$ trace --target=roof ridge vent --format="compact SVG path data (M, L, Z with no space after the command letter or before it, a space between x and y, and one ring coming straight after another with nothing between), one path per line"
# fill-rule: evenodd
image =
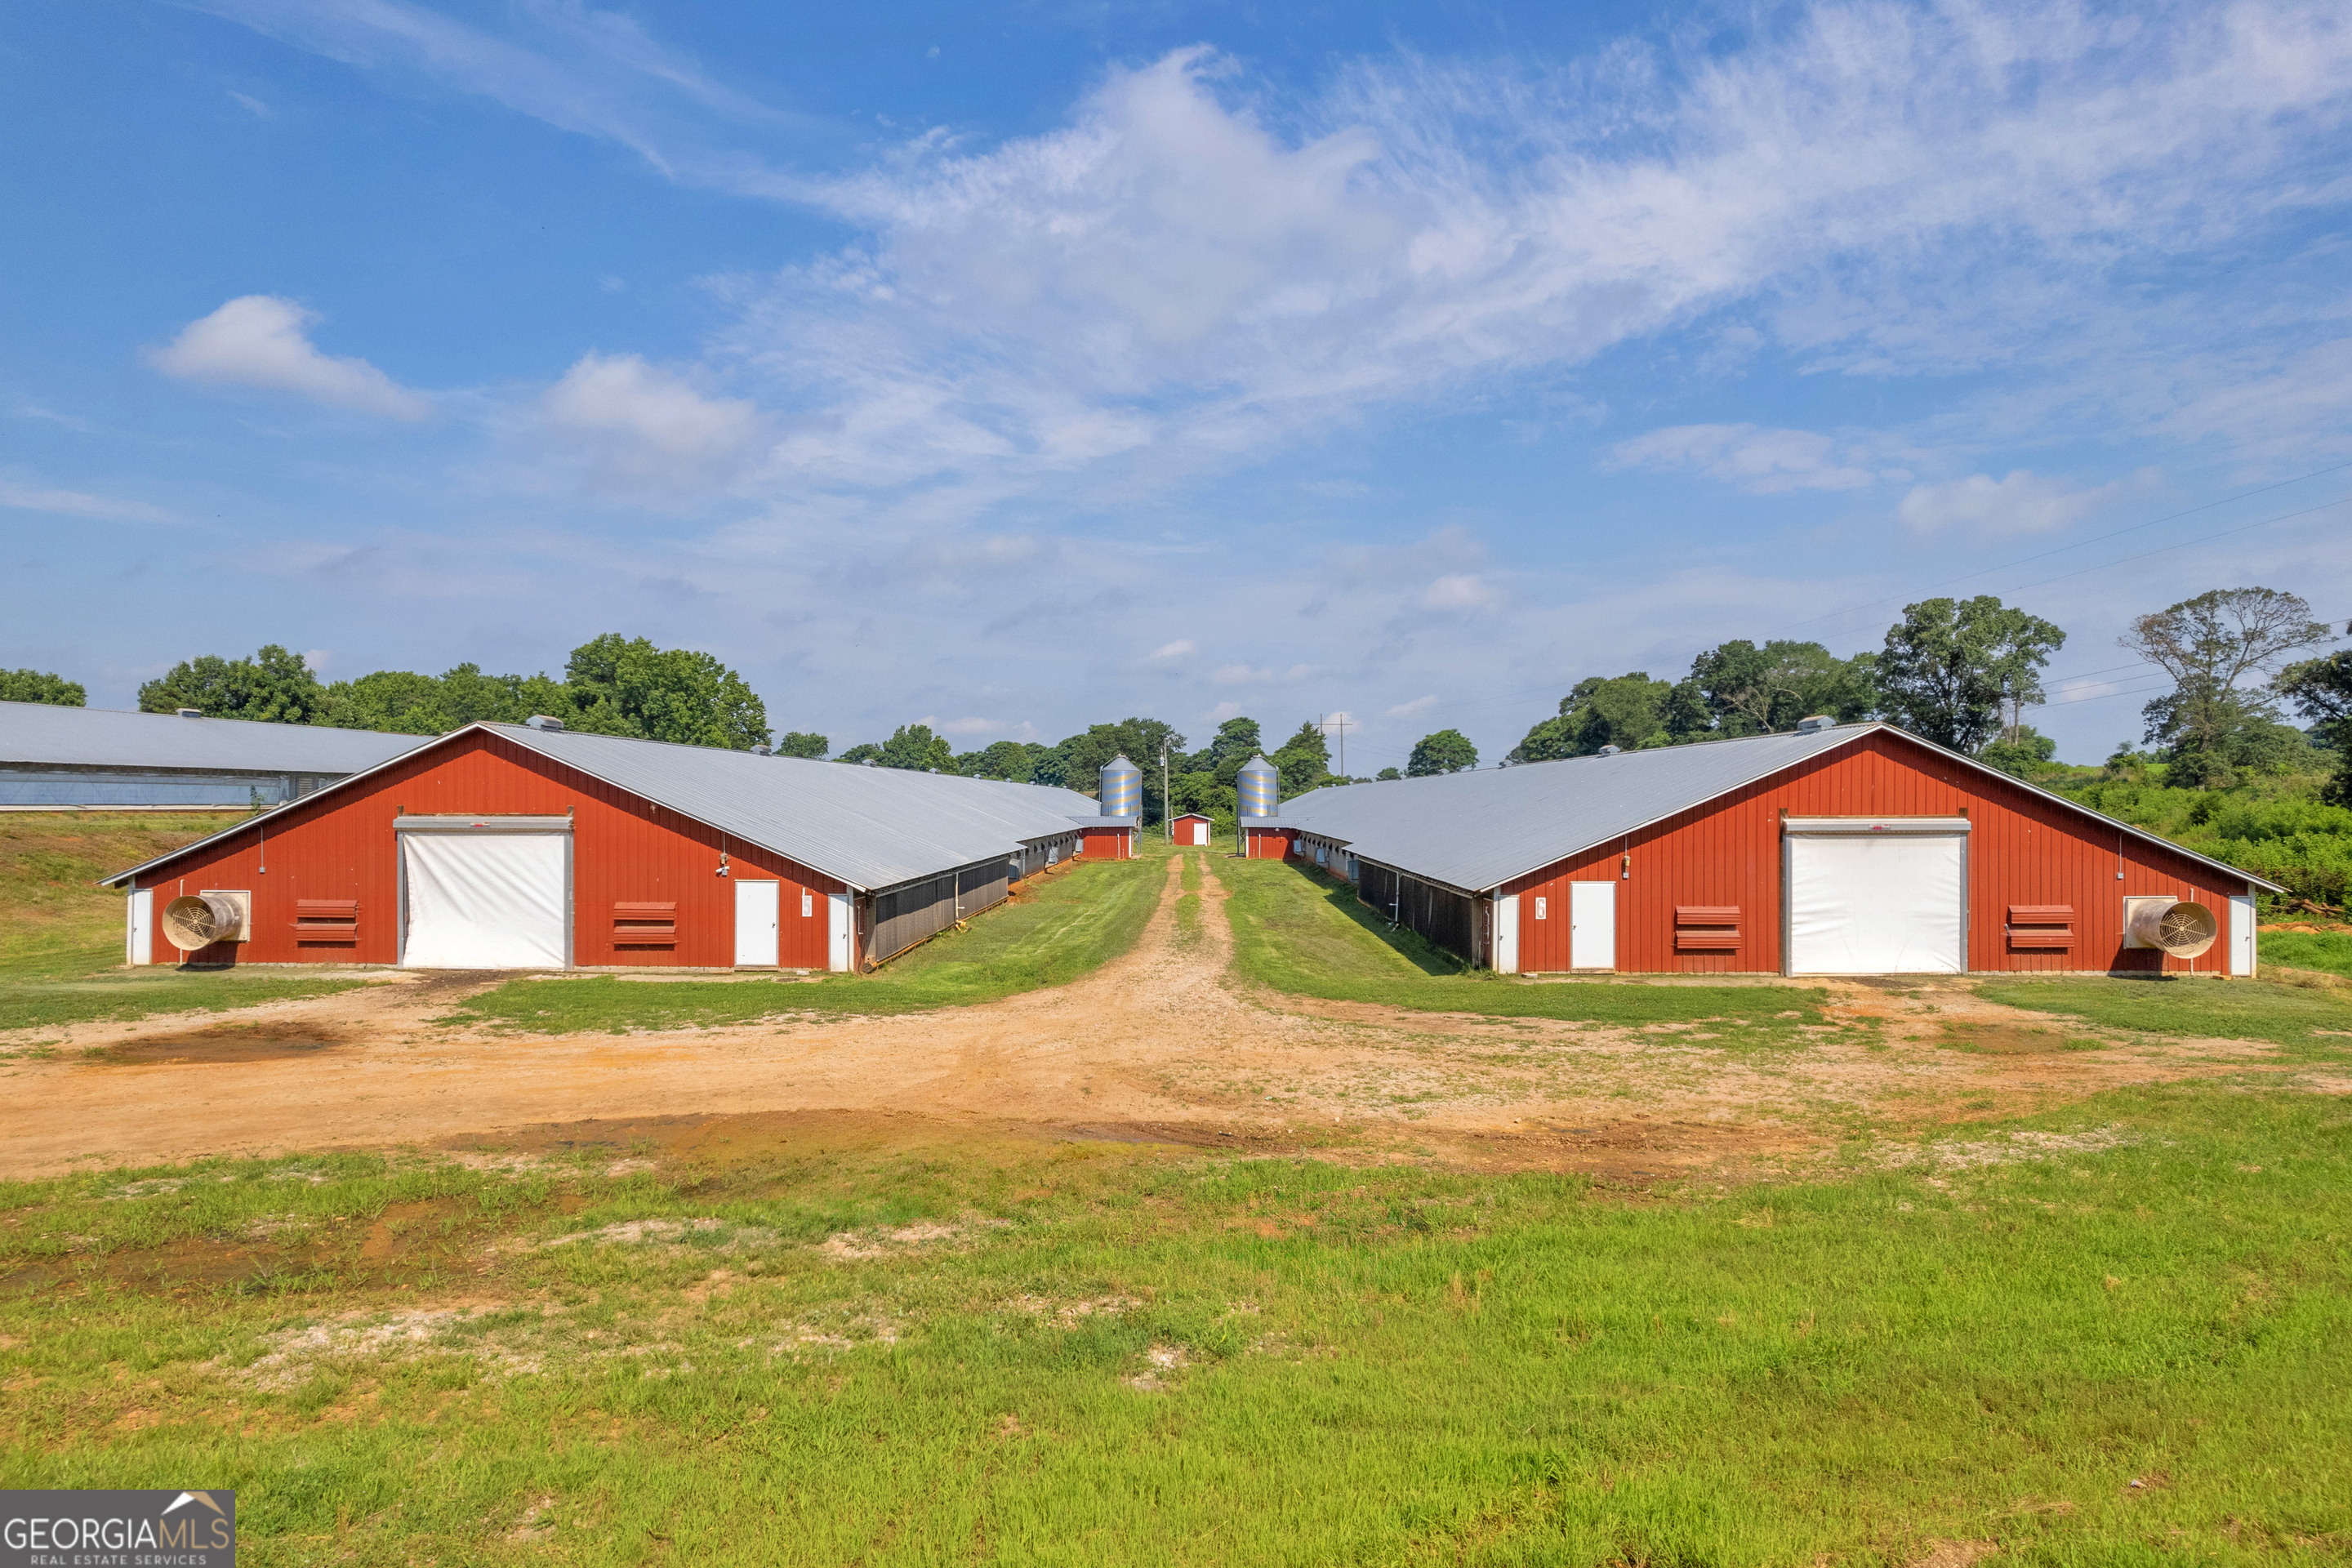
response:
M1602 745L1594 754L1600 756L1612 756L1620 754L1622 749L1613 743Z
M180 707L175 710L175 716L185 718L199 718L204 716L200 709L188 707Z
M753 754L766 756L772 754L772 748L765 743L759 743L751 748Z
M1813 715L1801 719L1795 727L1795 732L1801 734L1811 734L1836 727L1837 721L1833 717L1827 715Z
M562 720L550 715L537 714L529 717L525 721L526 726L535 730L559 731L565 730L566 726Z

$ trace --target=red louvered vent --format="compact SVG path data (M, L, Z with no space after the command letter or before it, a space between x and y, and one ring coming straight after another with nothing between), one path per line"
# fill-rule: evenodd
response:
M2053 950L2071 949L2076 945L2074 907L2066 905L2010 905L2005 931L2011 951Z
M617 946L675 946L677 939L677 905L675 901L616 901L613 907L613 942Z
M1739 945L1739 906L1675 906L1675 950L1685 952L1736 951Z
M292 924L299 942L352 943L357 939L359 905L356 900L297 900L296 917Z

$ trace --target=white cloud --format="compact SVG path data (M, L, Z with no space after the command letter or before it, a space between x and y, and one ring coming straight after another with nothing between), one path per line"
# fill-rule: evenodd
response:
M719 482L736 470L761 427L757 411L749 400L706 396L686 379L657 368L634 354L604 356L584 354L544 396L541 408L551 427L590 439L598 472L630 488L649 482L667 487L704 488Z
M1179 658L1197 653L1199 646L1192 640L1188 638L1174 640L1164 644L1151 652L1147 658L1151 661L1160 661Z
M151 504L14 480L0 475L0 507L100 521L162 522L175 521L173 515Z
M1953 527L1989 536L2045 532L2066 527L2126 496L2146 491L2155 484L2157 476L2148 470L2097 487L2084 489L2063 479L2018 468L1999 480L1981 473L1956 480L1914 486L1896 507L1897 519L1916 532L1928 534Z
M269 105L261 100L234 89L229 89L227 96L257 118L265 120L276 119L276 110Z
M320 402L404 420L421 420L432 412L425 397L400 386L362 358L325 356L312 344L304 330L320 317L290 300L263 294L236 298L184 329L170 345L148 352L148 363L165 374L192 381L251 386L294 393Z
M1436 694L1428 694L1391 707L1385 710L1384 717L1392 718L1407 718L1418 716L1436 707L1442 699Z
M1847 489L1872 484L1881 476L1859 463L1866 460L1859 447L1805 430L1764 428L1752 425L1696 425L1664 428L1617 444L1608 455L1607 468L1664 469L1686 467L1758 495L1803 489Z
M1500 602L1501 594L1475 574L1448 574L1437 578L1423 591L1420 601L1423 607L1433 610L1465 610L1488 608Z

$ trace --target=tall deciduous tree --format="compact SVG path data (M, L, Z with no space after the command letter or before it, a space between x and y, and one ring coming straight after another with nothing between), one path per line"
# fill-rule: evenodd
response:
M819 761L826 756L830 749L829 737L814 732L788 731L778 738L774 744L775 755Z
M1865 653L1841 660L1820 643L1773 639L1759 646L1743 639L1727 642L1698 655L1688 676L1659 704L1661 726L1674 741L1784 732L1806 717L1826 713L1843 724L1866 717L1877 708L1876 656Z
M52 673L23 668L13 670L0 670L0 700L73 707L86 707L87 696L84 687Z
M263 646L251 658L229 659L209 655L185 661L139 689L139 703L142 711L171 712L182 708L194 708L205 716L303 724L325 721L329 707L327 693L302 657L275 644Z
M1062 742L1048 767L1057 767L1064 786L1091 794L1097 789L1100 768L1122 753L1141 771L1143 818L1148 824L1162 820L1165 809L1159 761L1163 740L1172 752L1181 752L1186 740L1168 724L1154 719L1131 717L1114 724L1097 724Z
M574 708L567 721L583 730L676 742L742 750L767 741L769 731L763 704L740 675L709 654L687 649L660 649L646 638L627 639L608 633L575 649L566 666L566 682Z
M1334 782L1329 770L1330 756L1327 735L1315 721L1305 721L1286 742L1267 759L1276 768L1284 798L1290 798Z
M1416 777L1449 773L1475 769L1479 762L1475 746L1456 729L1447 728L1423 737L1413 747L1404 772L1407 776Z
M2314 737L2337 752L2336 769L2321 794L2327 803L2352 808L2352 653L2341 652L2292 665L2283 670L2276 682L2277 690L2294 703L2312 724Z
M2145 741L2163 745L2168 761L2186 778L2208 788L2227 784L2238 772L2293 755L2277 722L2274 696L2252 679L2273 673L2284 655L2334 639L2330 626L2312 616L2307 603L2297 595L2259 586L2209 592L2136 620L2119 644L2164 669L2175 683L2173 691L2144 707Z
M942 738L935 735L926 724L900 725L887 741L881 744L877 759L882 766L899 770L951 772L954 768L954 756L950 745Z
M1509 756L1510 763L1521 763L1589 755L1612 743L1627 750L1660 742L1665 738L1664 709L1675 689L1668 682L1654 679L1644 672L1632 672L1618 678L1590 678L1579 682L1560 702L1558 715L1535 725Z
M1884 710L1896 723L1916 734L1954 750L1974 754L2006 727L2017 724L2014 714L2043 699L2040 672L2066 637L2054 624L2002 604L1995 595L1981 595L1963 601L1938 597L1906 605L1902 621L1889 628L1875 672Z

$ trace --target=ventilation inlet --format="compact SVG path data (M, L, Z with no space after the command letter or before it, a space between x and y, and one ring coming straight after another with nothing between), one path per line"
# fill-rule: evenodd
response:
M1598 750L1595 755L1601 756L1612 756L1621 754L1622 748L1614 744L1606 744Z
M1809 734L1836 727L1836 721L1830 715L1815 715L1801 719L1795 727L1797 733Z
M526 726L536 730L560 731L565 729L564 721L558 718L547 715L532 715L525 721Z
M186 718L199 718L203 716L201 710L194 708L182 707L175 710L176 716Z

